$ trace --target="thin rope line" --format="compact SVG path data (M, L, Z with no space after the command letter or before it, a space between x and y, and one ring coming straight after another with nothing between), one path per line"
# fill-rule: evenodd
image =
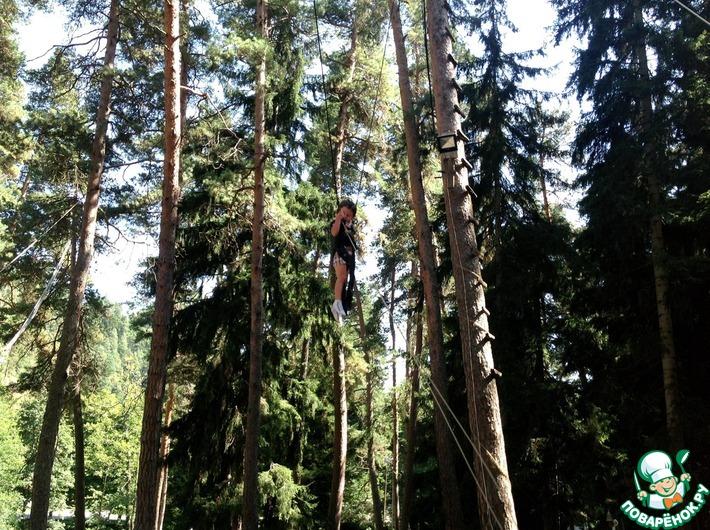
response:
M474 423L476 431L476 442L479 454L481 454L480 445L481 447L480 434L479 419L476 396L474 395L471 400L473 405L474 419ZM455 229L451 229L459 262L461 262L462 258L458 237ZM461 289L464 300L464 308L467 316L469 313L469 304L466 286L464 284ZM473 345L473 337L471 331L471 324L466 317L465 323L469 346ZM451 199L449 187L447 182L442 183L446 194L448 204L451 205ZM473 361L473 355L470 355L465 361L469 367L470 372L472 375L474 370ZM484 480L484 489L483 493L484 497L488 497L487 485ZM483 465L483 459L479 457ZM465 271L462 270L462 276Z
M445 404L449 412L475 451L476 449L472 440L444 397L443 394L431 378L423 368L421 360L416 358L413 354L408 357L416 364L419 369L419 373L423 376L424 380L429 384L432 397L446 423L447 427L468 467L477 486L482 491L486 489L478 482L477 477L470 464L456 434L447 417L446 413L441 406L440 401ZM492 516L499 528L503 529L503 526L493 510L487 497L484 494L484 501L487 506L489 514ZM479 454L483 466L495 482L495 478L492 473ZM398 328L400 335L404 336L400 328ZM432 390L436 390L438 396Z
M428 45L428 32L426 0L422 0L423 9L424 31L424 39L428 81L429 83L429 95L432 114L432 122L436 132L436 121L434 109L433 91L432 87ZM478 447L477 453L482 467L488 467L482 457L478 411L477 408L477 401L474 394L471 399L473 406L474 420L474 424L476 431L476 443ZM484 480L481 492L489 509L489 523L491 515L495 516L488 499L487 481ZM465 320L466 332L470 346L472 343L471 324L468 318ZM453 237L460 262L461 260L461 253L457 235L455 230L453 230ZM464 285L462 291L464 298L464 307L467 315L469 311L468 296ZM444 177L442 185L445 191L448 203L451 204L450 191ZM473 373L473 355L470 359L463 359L472 375Z
M430 65L429 54L428 39L427 16L426 0L422 0L424 42L426 63L428 81L429 91L429 99L431 114L433 130L436 131L435 104L434 104Z
M416 363L422 375L437 393L442 402L445 404L451 416L456 422L458 426L476 453L478 457L482 459L483 467L494 482L497 480L490 468L482 458L483 455L479 452L467 431L443 395L443 393L427 373L423 371L423 367L420 361L411 356L410 358ZM495 461L491 454L486 449L486 453L491 457L491 461ZM401 329L399 330L401 335L402 335Z
M333 185L333 189L336 199L336 203L339 203L339 199L337 187L337 181L335 165L335 160L330 123L330 116L328 106L328 95L325 81L323 55L322 50L317 9L317 0L313 0L314 18L317 36L317 41L319 54L321 75L321 88L323 93L326 118L327 134L329 145L332 173Z
M432 393L434 400L443 417L448 428L471 474L479 490L484 490L478 480L476 475L473 470L471 465L468 460L455 432L435 395ZM488 508L488 511L500 529L505 529L494 512L486 496L484 496L484 500ZM425 375L425 379L431 383L431 382ZM485 479L482 480L485 486Z
M471 439L447 402L436 385L427 373L423 369L421 362L413 354L409 354L409 358L414 361L419 369L419 372L429 384L432 397L446 424L448 429L456 444L480 492L486 491L485 484L485 480L483 480L483 488L477 478L477 476L468 460L467 456L460 443L455 431L449 421L446 414L431 388L435 388L442 397L440 398L446 405L452 416L457 422L460 428L474 449L476 449ZM492 508L487 496L484 494L483 499L488 509L489 522L493 518L500 529L505 530ZM480 456L479 451L479 459L483 467L493 477L492 473L485 462ZM400 333L408 344L401 330L397 328ZM366 339L366 333L363 338Z
M705 23L706 25L710 26L710 22L695 11L691 8L689 7L679 0L672 0L679 5L687 11Z
M381 62L375 102L373 106L368 129L368 135L365 144L365 150L362 163L356 199L356 205L358 204L362 186L363 179L365 171L365 167L369 153L370 141L377 107L380 99L382 82L387 49L389 42L389 33L391 25L391 20L388 16L387 28L385 34L385 41L383 47L383 52Z
M79 203L75 202L60 218L39 236L26 247L20 253L1 269L0 268L0 273L4 272L8 269L18 260L30 250L45 236L67 216Z

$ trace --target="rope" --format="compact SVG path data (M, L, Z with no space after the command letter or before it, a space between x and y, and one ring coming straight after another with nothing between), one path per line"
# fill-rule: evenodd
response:
M698 13L688 6L679 0L672 0L679 5L687 11L699 19L707 25L710 26L710 22Z
M339 199L337 189L337 182L335 164L335 157L331 133L330 116L328 106L328 95L325 81L323 56L321 40L319 28L319 22L317 8L317 0L313 0L314 17L319 55L321 74L321 86L324 97L324 101L326 117L327 135L329 144L333 184L333 189L336 199L336 203L339 203Z
M429 93L429 100L431 112L433 130L436 131L435 105L433 97L433 92L431 76L428 41L427 20L427 11L426 0L422 0L423 22L423 29L425 53L427 73Z
M422 0L423 9L424 31L424 39L428 81L429 83L429 96L432 114L432 122L436 131L435 111L429 57L427 14L426 0ZM476 432L476 443L479 447L474 447L477 453L482 466L487 469L486 463L482 456L480 437L479 420L475 396L472 396L471 402L473 403L474 425ZM481 493L488 508L489 516L496 517L488 499L488 492L486 482L484 479ZM461 253L457 235L455 230L452 231L455 248L460 260L461 258ZM466 319L466 328L465 332L470 345L472 343L471 323ZM446 182L442 182L442 186L446 194L447 203L451 205L450 191ZM469 303L465 287L462 291L464 298L464 307L467 315L469 312ZM465 360L469 368L472 374L474 368L472 365L473 360L470 358Z
M485 479L482 486L472 466L445 411L441 405L440 401L443 402L451 415L457 423L476 453L483 467L488 473L491 478L495 481L495 477L492 472L483 459L480 450L477 450L472 440L446 400L442 397L444 396L430 377L424 370L420 362L414 355L410 355L410 359L417 365L421 374L430 387L430 391L433 400L445 421L448 430L454 440L465 463L470 472L479 491L486 492ZM488 514L495 522L501 530L505 529L493 510L487 495L483 494L483 499L486 505ZM400 333L406 344L409 344L401 329L396 328ZM361 329L362 340L366 340L367 336L365 331ZM438 396L433 392L434 388L437 392Z
M473 478L475 483L479 490L485 489L479 481L468 460L456 434L433 391L432 396L437 407L441 413L444 419L448 429L454 440ZM484 495L484 500L487 505L488 511L492 516L499 528L505 529L493 511L487 497ZM436 387L431 380L425 375L425 379L433 386Z
M68 240L64 246L59 258L54 269L53 273L40 296L36 302L33 308L23 323L15 334L4 346L0 358L0 364L4 363L16 343L27 329L30 325L37 314L41 306L50 294L51 290L56 282L64 262L71 248L71 240Z
M441 407L440 402L444 404L449 413L454 420L482 463L483 467L494 482L496 479L489 467L485 462L482 457L483 456L476 447L473 441L464 427L447 401L444 397L442 392L427 373L423 369L421 362L413 356L409 357L417 365L420 373L430 387L431 395L445 420L450 433L454 439L470 471L479 490L484 490L477 479L475 474L468 463L467 458L462 449L456 434L451 426L446 413ZM500 528L504 528L493 511L487 496L484 496L484 501L487 505L489 512L493 517ZM404 337L402 331L398 329L401 335ZM491 455L491 460L494 460Z
M45 236L65 218L80 203L75 202L59 219L40 235L37 237L8 263L0 270L0 274L5 272L7 270L24 255L30 250Z
M332 140L328 106L328 96L324 74L322 46L319 28L319 22L317 6L317 0L313 0L314 18L316 30L321 72L321 85L324 96L326 119L326 124L328 128L328 139L331 158L331 163L334 192L336 196L336 202L340 202L337 191L337 178L336 174L334 148ZM365 151L361 168L355 204L358 204L363 182L364 170L369 153L370 140L374 123L376 111L381 97L381 91L387 47L389 39L389 31L391 23L388 16L387 29L385 33L385 37L375 100L370 118L368 129L368 134L365 144Z
M387 28L385 34L385 40L383 48L383 52L381 62L378 82L376 92L376 98L373 107L368 128L368 135L365 142L365 150L362 163L359 182L358 186L358 190L355 203L358 204L367 160L369 154L370 140L376 112L381 94L381 88L385 63L386 53L389 41L389 33L391 25L391 20L388 16Z

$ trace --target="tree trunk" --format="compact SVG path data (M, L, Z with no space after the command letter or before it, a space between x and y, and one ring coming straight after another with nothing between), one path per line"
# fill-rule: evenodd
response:
M167 430L171 424L174 411L175 393L175 384L171 382L168 386L168 400L165 407L165 414L164 431L161 437L160 454L159 492L157 514L156 530L162 530L165 518L169 475L169 466L167 462L170 444L170 436ZM188 79L188 61L187 38L182 38L180 44L180 54L181 58L180 77L181 88L180 93L180 150L184 148L186 137L186 117L189 91L181 87L187 87ZM189 0L181 0L181 14L187 27ZM179 188L183 187L183 169L181 163L179 174ZM175 225L179 223L179 215Z
M359 322L359 333L365 356L365 361L368 368L366 379L366 412L365 425L367 436L368 447L367 460L368 472L372 498L375 526L375 530L384 530L383 515L383 505L379 491L374 449L373 426L373 362L370 349L366 344L367 335L361 296L359 290L356 289L356 299Z
M333 384L334 394L334 409L335 418L333 452L333 469L329 507L329 530L339 530L341 521L344 492L347 450L347 434L348 430L347 415L347 403L345 373L345 354L343 345L338 345L333 351L333 360L334 380Z
M81 393L81 379L79 375L77 378L76 388L72 399L75 453L75 467L74 471L75 485L75 509L74 514L75 526L75 530L85 530L86 526L85 515L85 471L84 438L84 426Z
M353 81L356 63L355 57L357 49L358 40L357 29L357 20L354 15L351 31L351 41L350 48L346 57L345 67L347 74L345 81L345 87L340 89L339 93L341 101L335 135L335 162L334 173L336 192L338 198L342 197L342 167L346 137L350 116L350 109L353 99L353 94L350 87Z
M343 347L340 345L333 350L334 399L335 419L333 453L333 468L329 507L329 515L328 519L331 530L338 530L340 526L345 484L345 474L347 451L347 400L345 378L345 356ZM341 102L335 136L334 184L338 198L342 196L342 162L346 139L346 134L352 98L351 89L347 86L340 91ZM348 86L352 81L355 68L355 56L357 48L357 22L354 18L351 30L351 45L346 59L347 81Z
M244 475L243 524L245 530L258 530L258 444L260 421L260 403L262 391L263 298L263 278L262 271L264 228L264 168L266 156L265 142L266 58L263 54L256 68L255 105L254 117L255 125L254 150L254 202L252 230L251 277L251 318L249 392L244 453ZM267 10L266 0L257 0L256 24L261 38L265 41L268 37Z
M430 0L427 28L430 46L438 135L454 134L460 137L455 151L441 154L442 176L457 301L463 361L466 379L469 420L476 456L477 479L482 484L478 491L480 520L482 529L517 529L517 524L507 464L490 341L493 337L489 331L478 250L474 228L472 203L466 188L468 177L459 119L454 107L458 101L454 83L455 73L451 38L447 30L449 23L444 0Z
M173 280L175 265L176 232L178 219L178 205L180 194L180 159L181 131L180 103L181 99L181 75L179 5L177 0L164 0L165 49L165 149L164 172L157 272L156 297L152 325L153 330L142 424L137 493L135 527L139 530L152 530L156 528L158 517L159 482L162 409L167 373L167 358L173 303Z
M158 510L158 517L156 527L157 530L162 530L164 521L167 497L169 470L167 459L169 452L170 440L170 436L167 431L171 424L174 410L175 396L175 384L171 382L168 386L168 398L165 408L165 427L162 435L160 449L160 464Z
M657 316L659 325L660 341L666 411L666 426L671 447L682 448L684 439L680 412L680 389L678 383L678 363L674 342L672 317L669 298L669 283L667 267L667 256L664 239L661 212L661 190L653 161L661 151L657 147L651 129L651 125L654 118L650 90L651 83L645 41L643 36L637 39L634 45L636 58L638 62L640 82L639 106L639 131L644 143L644 156L641 162L641 173L646 182L650 209L651 256L653 265L656 297ZM634 0L634 22L638 29L642 30L644 26L642 9L639 0Z
M392 447L392 474L393 472L391 501L392 503L392 528L397 529L399 524L399 446L399 426L397 392L396 388L397 384L396 349L396 331L394 319L396 270L393 263L390 280L391 284L390 289L389 320L392 342L392 400L391 404L393 428Z
M86 286L94 251L94 243L100 192L100 185L105 161L107 133L110 113L110 102L113 79L113 71L119 31L119 0L111 0L102 83L96 119L96 128L92 146L92 156L83 211L79 248L76 263L72 270L68 302L64 316L60 342L49 388L35 461L32 486L32 503L30 519L30 530L46 530L47 524L52 469L54 463L55 449L63 403L63 397L68 369L77 347L79 323Z
M408 530L414 498L414 478L413 473L416 442L416 429L418 409L418 394L420 386L419 373L419 367L423 343L423 328L421 315L418 311L414 317L416 321L415 341L413 355L413 362L410 369L410 376L411 396L409 406L409 413L407 425L405 462L403 471L404 493L400 518L399 530Z
M550 207L548 198L547 187L544 168L545 162L545 157L544 153L541 153L539 158L540 178L541 189L543 198L543 209L548 223L552 221ZM544 145L546 138L546 127L542 125L540 140L540 144ZM536 102L540 115L542 112L542 107L540 102Z
M441 310L440 287L436 271L432 230L429 223L419 155L420 147L410 82L401 21L398 7L393 0L389 0L396 55L397 59L400 93L404 119L412 203L415 216L415 223L427 315L428 343L431 361L431 384L437 388L431 390L448 403L448 379L443 350L443 334L441 324ZM450 437L443 412L435 407L434 421L437 455L444 516L447 530L463 530L465 527Z
M293 476L295 483L300 485L302 481L304 450L306 439L306 421L305 414L301 414L297 429L294 435L294 446L296 451ZM303 340L300 363L301 369L299 376L299 380L304 383L308 376L310 349L310 337ZM299 410L306 410L306 406L303 399L302 393L298 398Z

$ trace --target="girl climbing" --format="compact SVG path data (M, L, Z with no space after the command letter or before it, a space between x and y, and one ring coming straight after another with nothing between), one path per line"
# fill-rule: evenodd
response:
M355 279L354 273L355 265L355 253L356 249L353 220L357 211L357 207L351 199L343 199L339 204L335 218L331 225L331 234L333 238L332 264L336 274L336 280L334 290L334 301L331 308L332 314L340 324L351 307Z

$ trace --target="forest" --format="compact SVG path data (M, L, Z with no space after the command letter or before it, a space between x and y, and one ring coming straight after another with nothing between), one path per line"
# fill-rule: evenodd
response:
M710 529L710 506L704 506L710 474L710 0L548 0L555 17L538 47L515 46L514 0L0 0L0 529L255 530L475 530ZM28 22L40 15L60 21L62 38L35 58L22 53L23 43L41 38ZM556 68L543 60L559 46L570 46L572 57L555 90L537 88ZM125 304L115 303L101 289L124 273L132 276ZM347 233L352 260L344 263L349 289L341 290L339 236ZM136 269L106 263L142 247ZM348 312L343 320L333 302L341 299ZM343 212L354 214L354 229L340 217Z

